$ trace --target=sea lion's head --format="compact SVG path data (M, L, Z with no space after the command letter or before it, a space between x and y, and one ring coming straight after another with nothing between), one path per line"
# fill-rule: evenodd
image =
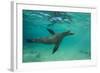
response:
M67 35L65 36L70 35L74 35L74 33L69 30L65 32L64 31L64 35Z

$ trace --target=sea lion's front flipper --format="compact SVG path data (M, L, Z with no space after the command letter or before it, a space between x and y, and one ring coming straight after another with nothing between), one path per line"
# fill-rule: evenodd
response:
M52 54L53 54L58 50L60 43L57 43L54 48Z
M53 35L56 33L52 30L48 28L47 29L49 32L50 33Z

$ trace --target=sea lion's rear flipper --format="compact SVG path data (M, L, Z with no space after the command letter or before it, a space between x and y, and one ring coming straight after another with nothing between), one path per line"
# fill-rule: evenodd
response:
M49 32L50 33L53 35L56 33L52 30L48 28L47 29Z
M32 42L39 43L44 41L41 39L27 39L26 41L29 43L34 43Z
M28 39L26 40L28 43L32 43L33 42L32 39Z
M58 42L53 49L52 55L53 54L58 50L60 44Z

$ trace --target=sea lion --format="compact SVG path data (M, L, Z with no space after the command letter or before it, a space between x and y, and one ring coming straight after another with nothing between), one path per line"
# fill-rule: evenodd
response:
M34 42L48 44L55 44L55 48L54 46L52 54L54 54L58 49L61 42L64 38L66 36L72 35L75 34L70 31L68 31L60 33L56 33L52 30L51 29L47 29L49 32L50 34L51 32L52 36L43 38L33 39L29 39L26 41L31 43Z

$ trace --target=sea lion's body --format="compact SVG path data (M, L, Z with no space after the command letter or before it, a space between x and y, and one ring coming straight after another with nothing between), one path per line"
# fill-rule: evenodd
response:
M55 44L61 40L61 39L59 35L52 35L52 37L48 37L35 39L32 39L33 42L41 43L48 44Z
M52 34L52 36L43 38L33 39L27 41L30 42L34 42L38 43L51 44L55 44L55 46L52 53L55 53L57 50L61 42L65 36L73 35L74 34L69 31L64 32L60 33L56 33L56 34L50 29L47 30Z

